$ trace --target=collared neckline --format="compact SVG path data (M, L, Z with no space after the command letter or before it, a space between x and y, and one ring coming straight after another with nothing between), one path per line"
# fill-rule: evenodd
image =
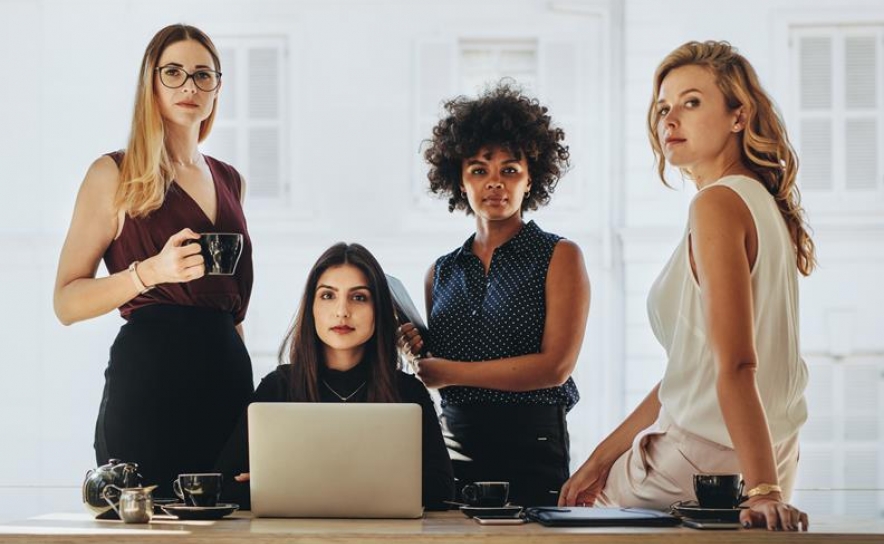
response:
M522 241L530 236L540 232L540 228L536 224L533 219L522 225L518 232L511 238L499 246L494 251L495 255L499 251L508 252L512 248L516 248L522 244ZM457 253L456 258L458 259L466 255L475 256L472 250L472 246L476 236L475 232L462 244Z

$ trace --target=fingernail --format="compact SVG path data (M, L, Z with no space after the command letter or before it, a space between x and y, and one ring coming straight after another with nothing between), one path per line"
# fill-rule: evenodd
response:
M746 521L744 522L743 523L743 527L747 529L751 527L751 523L747 521Z

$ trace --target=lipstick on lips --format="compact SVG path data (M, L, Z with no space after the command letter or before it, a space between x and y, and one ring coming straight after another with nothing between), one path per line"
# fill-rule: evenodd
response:
M345 325L337 325L339 326L332 327L332 329L331 330L339 334L346 334L354 331L355 329L352 327Z

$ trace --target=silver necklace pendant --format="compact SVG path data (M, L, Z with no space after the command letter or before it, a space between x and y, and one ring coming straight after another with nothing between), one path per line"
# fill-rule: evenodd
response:
M344 396L340 394L329 385L326 380L323 379L322 382L328 389L331 392L342 402L346 402L359 392L366 384L368 382L364 382L358 386L355 390L348 395Z

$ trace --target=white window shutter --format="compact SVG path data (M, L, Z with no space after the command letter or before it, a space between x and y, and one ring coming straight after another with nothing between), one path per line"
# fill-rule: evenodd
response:
M792 32L797 54L793 59L797 77L793 79L798 100L798 127L796 140L800 160L799 181L808 194L825 193L826 199L815 203L833 211L849 212L851 208L873 210L884 194L884 111L881 73L884 33L883 25L829 25L810 28L796 28Z
M832 120L827 118L822 119L812 118L806 118L801 121L800 128L800 163L799 174L802 188L812 191L827 191L833 188L833 160Z
M870 191L878 188L878 177L879 149L877 104L879 91L877 84L878 51L875 35L847 35L844 41L844 57L845 75L844 80L845 110L849 116L845 121L845 156L846 166L845 187L847 191Z
M284 150L285 130L285 76L286 38L277 36L249 37L245 36L218 36L216 40L222 63L222 86L219 101L219 109L211 137L206 141L206 149L212 155L231 164L240 171L247 180L248 205L259 203L273 207L286 205L287 187Z
M248 50L249 64L249 117L254 120L263 119L274 119L278 117L280 108L279 97L281 52L278 48L270 47L255 47Z
M844 439L850 441L856 441L860 442L875 441L879 440L878 426L880 399L879 391L881 385L880 370L878 365L855 363L843 366L844 378L844 398L849 399L849 403L845 401Z
M832 38L828 36L802 36L799 40L799 57L798 62L800 98L799 102L802 115L799 129L800 155L801 165L799 172L801 187L809 191L829 191L833 189L834 174L833 167L832 113L833 95Z
M800 78L800 106L803 111L818 110L829 110L832 106L832 92L833 82L832 59L832 38L825 36L809 36L800 38L800 58L799 62Z
M877 65L876 36L846 36L844 46L845 84L845 104L847 109L851 110L876 107L877 90L876 85L876 69Z
M848 191L857 190L876 190L878 182L878 155L880 151L878 139L878 124L875 118L848 119L845 122L845 151L846 169L845 186Z

